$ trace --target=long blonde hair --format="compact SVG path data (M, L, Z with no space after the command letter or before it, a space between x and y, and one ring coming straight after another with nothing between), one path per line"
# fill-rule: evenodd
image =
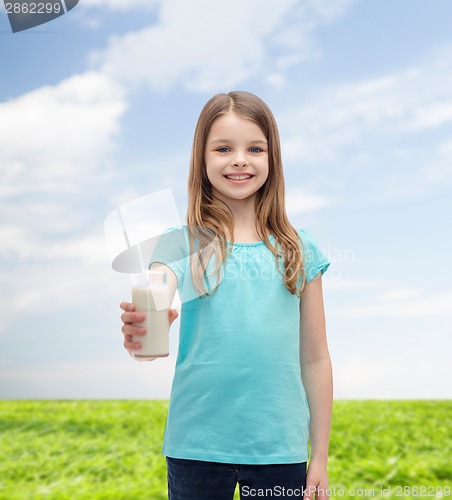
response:
M291 293L300 296L306 285L306 275L301 251L302 243L295 228L289 222L285 208L285 192L279 133L275 118L267 105L258 97L252 93L241 91L232 91L227 94L221 93L214 96L206 103L201 112L195 130L191 156L188 184L188 207L186 219L189 232L192 278L196 287L202 294L211 295L205 288L200 272L206 277L206 268L212 255L216 254L216 266L214 272L217 277L217 283L212 292L218 288L221 265L232 250L234 227L233 215L227 205L214 198L212 192L212 186L207 176L205 157L206 142L213 122L219 117L231 111L251 120L259 126L268 141L269 172L267 180L257 193L255 211L257 216L256 229L258 234L275 256L278 271L284 279L284 284ZM272 245L268 237L268 232L276 237L277 248ZM232 239L230 248L227 243L225 227ZM280 268L279 261L284 257L284 273ZM194 240L199 243L196 254ZM297 279L301 279L300 286L297 290Z

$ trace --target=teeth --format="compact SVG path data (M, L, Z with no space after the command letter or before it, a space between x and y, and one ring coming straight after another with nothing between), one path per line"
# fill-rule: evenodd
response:
M227 175L226 177L233 180L243 180L251 178L251 176L250 175L246 175L238 176Z

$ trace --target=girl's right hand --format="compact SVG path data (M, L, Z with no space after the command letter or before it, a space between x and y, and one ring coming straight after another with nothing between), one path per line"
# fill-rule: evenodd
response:
M141 349L142 343L133 341L133 336L144 336L146 333L146 328L137 326L132 323L142 323L145 319L145 313L141 312L137 312L134 303L121 302L120 307L124 312L121 316L122 323L124 323L121 330L124 336L124 348L129 351L136 351ZM174 309L169 309L168 313L169 317L170 325L175 321L179 315L178 311Z

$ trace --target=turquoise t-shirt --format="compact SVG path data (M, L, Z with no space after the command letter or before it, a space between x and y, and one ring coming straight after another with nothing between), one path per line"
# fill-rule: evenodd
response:
M182 303L179 346L162 451L164 455L175 458L242 464L266 464L307 462L310 412L301 377L299 352L300 338L300 299L288 291L278 273L274 256L262 240L251 244L235 243L231 254L223 264L224 273L218 289L213 295L193 298L187 295L188 258L178 258L188 254L182 247L171 252L163 251L164 245L158 245L150 262L163 262L173 270L178 280L178 288ZM330 264L309 230L299 229L304 248L304 262L308 282L318 274L326 271ZM275 243L275 237L270 235L270 242Z

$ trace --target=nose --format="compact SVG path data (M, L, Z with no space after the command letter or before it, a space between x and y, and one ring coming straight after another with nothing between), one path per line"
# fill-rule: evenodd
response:
M233 167L237 167L242 168L248 165L248 160L247 149L243 147L237 146L234 150L234 152L231 158Z
M248 163L244 156L240 154L237 157L233 163L234 166L237 167L245 167Z

